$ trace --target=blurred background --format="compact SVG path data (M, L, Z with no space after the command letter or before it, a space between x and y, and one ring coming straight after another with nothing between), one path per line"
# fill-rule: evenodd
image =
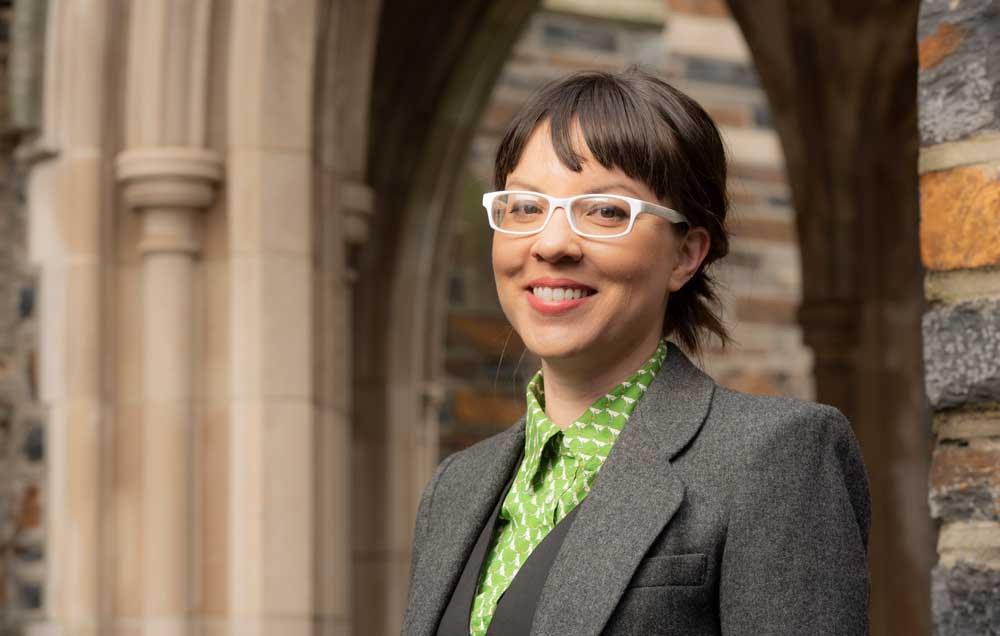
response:
M412 525L420 492L439 460L511 425L522 415L524 383L539 366L505 321L497 303L489 256L491 236L480 202L503 127L529 95L547 81L578 69L618 70L637 63L700 101L721 127L730 156L732 251L715 270L734 347L711 346L698 362L722 385L749 392L800 397L835 405L850 418L866 459L875 510L870 545L872 634L1000 634L1000 65L1000 12L991 0L616 0L3 0L0 8L0 634L399 634L407 589Z

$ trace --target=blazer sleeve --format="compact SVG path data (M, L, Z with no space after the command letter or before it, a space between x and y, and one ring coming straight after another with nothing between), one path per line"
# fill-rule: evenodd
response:
M439 464L428 483L425 487L421 496L416 517L411 554L411 559L409 581L409 592L411 596L413 591L413 579L417 564L426 539L434 493L441 476L455 456L453 453Z
M739 475L734 491L720 573L720 626L723 634L816 635L859 635L868 633L868 598L867 543L870 520L870 494L859 446L846 418L834 407L820 406L818 412L794 418L776 427L767 443L750 457L744 474Z

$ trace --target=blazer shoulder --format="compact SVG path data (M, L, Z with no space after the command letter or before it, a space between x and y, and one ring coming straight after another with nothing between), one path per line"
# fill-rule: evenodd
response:
M841 411L833 406L791 397L755 395L717 386L710 417L726 428L734 429L728 432L742 440L742 446L755 446L770 447L776 444L811 444L826 445L833 441L835 445L846 443L855 447L857 443L849 421Z

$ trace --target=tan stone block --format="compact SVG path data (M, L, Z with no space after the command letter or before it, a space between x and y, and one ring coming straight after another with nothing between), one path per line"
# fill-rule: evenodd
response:
M351 583L351 468L352 464L350 424L345 415L327 408L319 415L316 433L316 514L317 550L315 564L316 575L317 613L324 616L348 617L350 611Z
M110 622L106 627L108 633L107 636L145 636L143 629L143 625L131 615L127 618L119 618Z
M167 626L177 617L186 616L190 611L190 588L193 577L193 547L191 539L195 530L192 501L195 467L191 453L194 440L195 421L192 405L186 401L149 403L143 413L142 490L143 531L142 536L143 557L142 562L143 614L148 617L161 617Z
M686 56L719 60L734 63L752 63L746 41L736 22L730 18L680 12L676 12L671 15L667 25L666 40L668 52Z
M924 283L924 291L927 301L952 303L976 299L1000 297L1000 267L984 267L970 270L932 271L926 273Z
M760 218L755 218L741 215L734 217L729 224L732 237L757 239L790 243L794 243L797 238L796 228L791 220Z
M228 578L229 612L235 616L253 616L260 612L264 586L263 575L266 571L261 555L265 529L261 521L265 509L261 494L266 480L267 461L264 452L265 435L263 430L264 408L261 400L234 400L230 405L229 465Z
M933 415L933 429L939 440L969 440L973 438L988 438L993 437L1000 438L1000 410L995 409L977 410L951 410L938 412Z
M230 542L229 575L229 609L232 615L247 617L285 616L291 619L308 618L313 610L315 524L314 503L314 418L312 405L306 400L254 401L235 402L231 405L230 492L230 514L228 534Z
M939 564L950 567L963 560L972 563L976 563L1000 570L1000 523L995 521L977 520L975 521L963 521L943 524L938 534L938 550L940 557Z
M241 617L228 620L229 629L226 633L230 635L249 636L314 636L313 618L287 617L256 617L250 618Z
M143 516L142 511L143 491L142 451L144 406L139 401L120 405L115 410L113 438L115 451L111 477L110 506L113 517L113 534L115 541L108 546L107 561L112 569L112 609L116 616L141 616L143 607L142 588Z
M261 395L282 398L313 398L313 304L313 274L309 258L296 256L274 256L262 259L261 278L260 329L261 363Z
M312 171L310 155L305 151L284 151L244 149L230 152L228 197L231 203L229 210L230 247L233 253L285 252L303 255L311 253L313 236Z
M350 618L346 616L342 617L331 617L323 616L317 619L317 636L351 636L352 632Z
M194 622L194 632L200 636L232 636L237 633L232 628L231 624L226 618L212 617L201 617Z
M957 168L951 170L924 174L920 179L921 201L921 252L924 265L929 269L941 270L978 267L1000 263L1000 175L996 164Z
M793 325L797 324L797 311L800 304L791 298L751 296L745 296L735 298L735 316L739 321L778 324Z
M230 225L228 194L225 183L221 186L216 188L215 200L210 208L200 212L196 235L201 246L200 256L202 260L207 261L223 260L228 258L230 247L229 229ZM232 168L227 165L227 172ZM231 176L227 174L227 179Z
M263 436L264 473L260 498L262 516L260 520L264 527L261 557L263 570L262 605L265 615L309 619L314 609L314 551L315 529L314 468L315 414L311 403L305 400L287 401L266 402Z
M200 357L199 369L203 377L202 383L195 387L196 396L202 396L206 402L215 402L226 401L229 397L229 373L230 319L229 306L230 298L229 279L230 265L227 260L203 261L199 278L201 284L198 290L198 305L200 309L197 317L199 344L195 350Z
M200 506L200 530L196 544L201 592L200 611L201 615L224 616L228 609L229 512L229 408L227 404L208 404L201 411L198 445L199 477L198 489L200 493L196 500Z
M88 256L95 257L100 253L102 225L100 219L102 212L102 203L101 192L105 177L103 159L95 154L91 156L70 156L63 160L56 185L56 197L55 218L58 232L67 252L74 256Z
M229 74L230 88L230 143L236 146L304 150L311 147L316 13L315 3L311 1L287 2L276 0L265 0L261 2L239 2L233 4L233 49L242 52L234 58Z
M79 399L65 404L50 405L47 433L47 460L49 464L47 507L48 544L46 557L49 570L48 607L52 615L86 622L95 621L99 613L100 565L98 557L100 544L100 520L98 507L102 456L102 407L94 400Z
M725 0L667 0L667 5L673 12L720 17L729 17L730 14Z
M97 263L85 261L69 264L66 270L66 309L68 313L64 333L58 334L58 342L65 347L63 353L64 375L59 384L64 382L70 399L77 397L89 399L102 393L100 376L96 371L103 355L110 355L109 351L100 349L103 332L101 321L103 294L101 293L103 273Z
M108 348L116 354L113 367L116 371L116 396L120 405L140 403L143 397L142 303L142 277L138 264L132 265L124 265L116 268L117 282L115 328L112 334L115 340L115 346Z
M143 230L141 214L121 204L114 210L113 214L116 237L115 253L115 261L120 264L137 265L142 262L142 255L139 249L140 242Z
M264 261L257 256L243 255L234 255L230 262L230 295L229 322L231 349L229 373L230 379L230 395L239 399L260 399L263 364L261 357L262 346L260 333L262 320L261 309L265 304L261 288L261 271Z

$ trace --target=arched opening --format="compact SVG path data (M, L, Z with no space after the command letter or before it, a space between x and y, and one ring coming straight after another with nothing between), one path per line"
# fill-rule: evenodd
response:
M436 4L432 13L414 3L390 1L382 5L372 91L369 182L378 195L370 240L357 263L358 276L354 301L354 493L360 493L353 511L355 622L356 633L396 633L404 611L412 524L421 487L437 461L437 389L430 381L438 375L441 274L435 252L446 232L446 210L470 134L515 36L536 2L450 1ZM424 63L417 73L415 59Z
M745 34L770 101L785 153L803 257L803 304L799 313L806 341L815 352L816 400L838 406L851 420L863 450L870 482L874 516L869 546L872 633L928 634L930 630L928 573L934 556L933 534L927 507L929 420L924 395L920 321L923 307L922 270L919 260L917 196L916 26L918 2L765 3L730 0L729 6Z
M850 417L865 451L877 513L871 544L873 632L927 632L927 571L933 553L926 510L926 418L922 397L919 322L921 299L915 223L915 106L911 95L916 71L911 29L887 29L887 24L914 21L915 12L899 3L871 9L770 9L764 13L734 2L731 8L747 38L784 152L802 262L801 306L745 304L739 311L787 315L791 329L802 328L816 376L803 386L734 375L729 383L751 391L792 393L836 405ZM463 194L458 167L507 50L535 3L500 8L486 2L438 11L449 19L427 16L418 34L406 26L417 18L414 7L383 5L373 92L369 180L378 197L371 244L362 251L354 310L355 374L355 424L355 492L365 492L363 507L354 506L357 626L383 626L400 614L405 589L410 521L420 486L438 459L438 418L445 390L433 380L441 378L445 283L441 258L449 221L448 206ZM676 11L720 17L728 13L722 2L677 2ZM418 74L411 72L413 50L421 50L434 65ZM831 63L820 50L854 51ZM514 412L509 401L498 405L498 413ZM913 585L894 585L901 571ZM453 448L466 442L443 440Z

